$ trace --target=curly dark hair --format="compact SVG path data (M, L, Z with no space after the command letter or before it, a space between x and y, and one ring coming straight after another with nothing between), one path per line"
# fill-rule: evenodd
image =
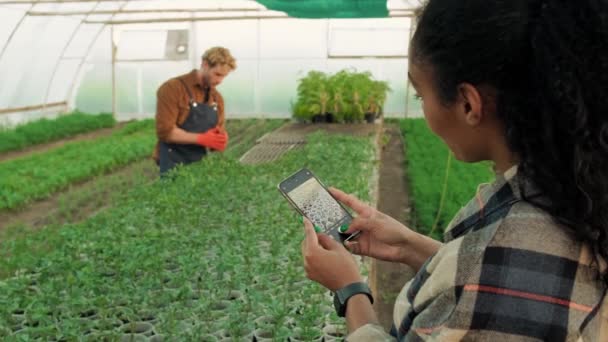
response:
M545 201L538 201L526 195L525 199L545 210L591 247L595 255L595 266L602 259L608 261L608 0L570 0L430 0L419 13L417 29L412 40L412 62L430 66L441 101L445 106L454 102L457 96L457 86L464 82L479 86L488 86L494 89L497 115L504 125L507 142L519 158L519 172L533 183L545 195ZM597 274L608 285L608 273Z

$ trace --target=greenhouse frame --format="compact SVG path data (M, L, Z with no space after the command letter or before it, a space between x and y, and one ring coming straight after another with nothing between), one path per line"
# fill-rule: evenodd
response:
M155 89L166 79L200 66L200 56L206 48L218 45L230 48L238 61L238 71L228 78L221 89L229 103L228 116L234 118L260 117L289 118L297 79L310 70L333 72L346 68L372 72L376 78L390 82L393 91L388 97L385 112L387 116L401 117L418 115L415 106L408 105L407 59L408 36L411 32L410 18L419 1L325 1L265 2L279 9L301 6L291 14L263 7L264 1L175 0L91 1L44 1L2 0L0 4L0 74L4 75L0 93L0 124L10 125L75 109L87 112L113 112L119 120L148 117L154 113Z
M608 123L606 114L608 1L492 0L0 0L0 341L111 341L298 342L448 340L608 340L607 215Z

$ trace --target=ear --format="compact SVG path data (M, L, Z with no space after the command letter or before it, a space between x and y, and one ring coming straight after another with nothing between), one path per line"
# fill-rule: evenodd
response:
M205 71L209 69L209 66L207 61L205 60L203 60L201 64L201 68Z
M458 86L460 97L460 107L461 105L464 120L468 125L472 126L476 126L480 124L483 118L483 100L478 88L468 83L463 83Z

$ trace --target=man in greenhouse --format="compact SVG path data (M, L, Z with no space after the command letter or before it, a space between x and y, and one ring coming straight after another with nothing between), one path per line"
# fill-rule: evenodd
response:
M207 50L203 55L200 69L195 69L188 73L169 80L160 86L157 93L156 129L158 140L153 157L159 166L161 176L178 165L189 164L200 160L210 151L224 151L228 142L228 134L225 128L224 103L222 96L216 88L230 72L236 68L236 61L228 49L221 47L214 47Z
M446 229L442 243L409 229L399 222L337 189L332 189L332 194L358 214L346 232L362 231L358 239L343 246L326 235L315 232L310 222L305 219L305 237L302 248L307 276L335 292L334 303L339 315L345 316L349 332L348 341L453 341L457 340L478 341L608 341L608 96L608 3L604 0L572 1L540 0L429 0L418 16L418 24L410 45L409 77L421 100L427 124L446 144L458 159L466 162L493 161L496 175L494 183L480 186L475 197L459 211ZM389 336L379 325L372 306L373 298L349 250L356 254L409 265L418 272L397 297L393 313L393 328Z

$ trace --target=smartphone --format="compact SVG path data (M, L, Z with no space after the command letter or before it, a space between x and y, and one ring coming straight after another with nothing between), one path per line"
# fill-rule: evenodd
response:
M360 232L355 232L351 234L346 234L340 233L339 228L344 226L348 228L353 218L343 205L335 199L321 182L310 170L303 168L287 178L278 184L278 189L299 214L309 219L315 226L320 228L322 232L331 236L337 241L343 243L357 237Z

